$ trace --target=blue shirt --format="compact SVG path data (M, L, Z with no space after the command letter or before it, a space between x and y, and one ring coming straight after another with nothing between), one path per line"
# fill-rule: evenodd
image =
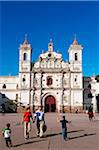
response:
M44 112L40 111L37 111L34 115L35 118L39 121L45 120L44 119Z

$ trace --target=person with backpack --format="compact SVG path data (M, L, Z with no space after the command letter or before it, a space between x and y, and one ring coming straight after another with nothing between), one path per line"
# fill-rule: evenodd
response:
M37 136L41 137L39 138L43 137L43 132L44 134L43 129L43 127L45 122L44 117L44 112L42 111L42 107L38 107L38 108L34 115L34 123L36 119L37 134Z

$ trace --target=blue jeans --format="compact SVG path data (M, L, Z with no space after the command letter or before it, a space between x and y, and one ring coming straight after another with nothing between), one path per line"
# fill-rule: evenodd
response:
M62 129L62 135L64 140L68 139L67 138L67 129L63 128Z

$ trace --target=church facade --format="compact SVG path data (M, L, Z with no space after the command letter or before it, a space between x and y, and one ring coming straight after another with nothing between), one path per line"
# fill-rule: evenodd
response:
M56 52L54 49L54 46L52 40L48 43L48 50L40 55L38 59L35 63L32 63L31 57L32 55L32 48L30 44L28 42L27 38L25 37L24 43L20 45L19 50L19 72L18 76L12 77L11 76L7 77L0 77L0 89L1 93L8 97L9 99L13 100L17 100L20 104L26 106L28 103L34 111L35 110L37 106L43 106L44 111L47 112L74 112L77 108L80 113L83 109L83 92L82 63L82 52L83 46L79 45L75 37L73 44L71 44L68 50L69 56L69 61L64 61L61 54ZM35 49L34 52L35 54Z

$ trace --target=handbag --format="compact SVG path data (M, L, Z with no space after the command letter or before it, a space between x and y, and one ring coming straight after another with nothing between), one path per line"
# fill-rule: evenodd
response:
M43 132L46 132L47 128L47 126L44 122L43 128Z

